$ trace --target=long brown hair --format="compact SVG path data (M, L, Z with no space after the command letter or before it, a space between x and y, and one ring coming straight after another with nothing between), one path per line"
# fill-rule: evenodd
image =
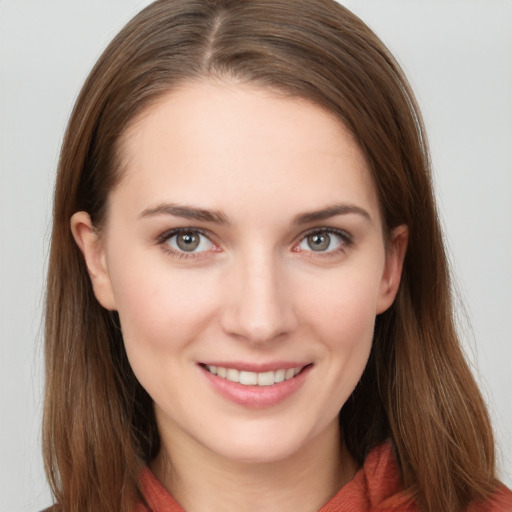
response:
M119 140L129 124L154 101L184 82L221 77L275 89L292 96L305 98L335 114L357 139L366 156L377 189L386 231L403 223L409 226L409 242L400 290L392 308L377 317L372 352L363 377L339 415L343 434L352 456L361 464L372 447L391 438L401 472L405 491L425 511L463 511L471 501L487 498L496 488L493 437L485 405L461 351L454 325L449 275L431 184L428 150L422 121L413 95L401 69L384 45L362 21L332 0L158 0L138 14L109 45L90 74L78 98L65 135L58 169L46 300L46 387L43 438L46 470L55 498L65 512L132 511L135 500L141 498L136 479L141 466L153 459L161 447L150 398L137 381L127 361L116 313L104 310L95 299L84 261L70 234L69 220L76 211L86 210L99 230L107 216L108 195L121 178Z

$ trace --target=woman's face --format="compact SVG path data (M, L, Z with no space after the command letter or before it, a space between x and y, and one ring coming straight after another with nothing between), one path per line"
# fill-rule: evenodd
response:
M122 140L123 178L109 196L108 217L100 240L96 239L86 213L77 213L72 220L73 233L85 255L98 300L107 308L118 310L128 358L140 383L154 400L158 426L166 446L177 440L230 459L245 461L283 460L338 430L337 414L360 378L370 353L375 316L389 307L397 290L406 238L405 228L395 230L386 251L376 193L362 152L344 127L319 106L246 85L204 82L182 87L162 99L129 128Z

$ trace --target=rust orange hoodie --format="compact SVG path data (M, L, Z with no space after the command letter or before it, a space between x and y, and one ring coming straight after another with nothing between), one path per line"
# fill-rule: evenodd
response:
M402 490L399 470L389 443L384 443L370 452L363 466L356 474L352 480L348 483L317 512L420 512L412 500ZM141 483L145 499L149 507L141 504L136 512L184 512L183 508L176 502L148 468L145 468L141 475ZM503 486L490 501L469 506L468 512L512 512L512 492Z

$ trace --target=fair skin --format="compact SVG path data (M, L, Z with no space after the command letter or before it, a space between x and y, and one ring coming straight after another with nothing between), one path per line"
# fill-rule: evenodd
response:
M246 85L208 81L186 85L162 98L129 127L122 139L123 177L109 197L107 222L98 236L85 212L76 212L71 221L72 232L85 257L97 299L105 308L118 311L128 358L138 379L153 399L163 450L151 468L186 511L222 510L317 511L357 470L342 444L337 414L362 375L371 347L375 316L390 307L398 288L408 232L404 225L393 230L386 245L375 190L362 151L341 124L327 112L309 102Z

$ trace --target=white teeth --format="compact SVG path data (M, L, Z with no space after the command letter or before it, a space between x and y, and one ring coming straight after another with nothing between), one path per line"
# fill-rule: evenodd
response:
M239 374L240 374L239 370L228 368L227 370L226 379L233 382L239 382Z
M269 371L269 372L258 373L257 375L258 385L261 386L269 386L274 384L275 380L275 375L273 371Z
M274 382L277 383L283 382L285 380L285 376L286 370L282 369L275 371L274 380Z
M258 380L258 374L254 373L255 372L240 371L240 377L239 381L241 384L248 385L256 385Z
M246 385L270 386L290 379L299 374L304 367L300 367L285 369L281 369L274 371L260 372L260 373L245 371L240 371L236 369L210 365L206 365L206 367L210 373L224 379Z

